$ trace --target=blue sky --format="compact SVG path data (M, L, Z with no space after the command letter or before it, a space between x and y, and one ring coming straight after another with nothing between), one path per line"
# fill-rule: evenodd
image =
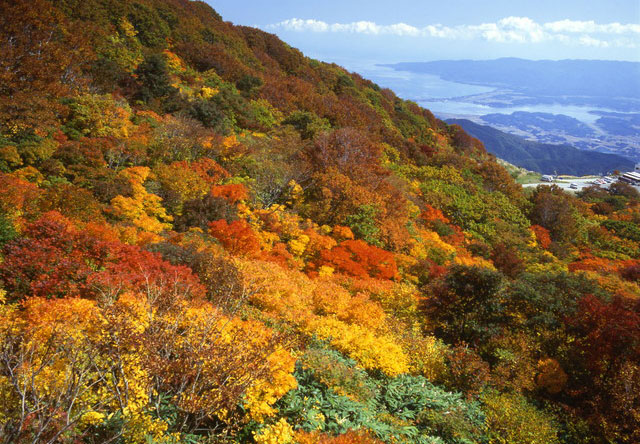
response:
M444 59L486 59L509 56L536 59L587 58L640 61L640 0L450 0L446 1L414 0L207 0L224 18L237 24L256 26L273 33L311 57L338 62L361 59L380 62L421 61Z

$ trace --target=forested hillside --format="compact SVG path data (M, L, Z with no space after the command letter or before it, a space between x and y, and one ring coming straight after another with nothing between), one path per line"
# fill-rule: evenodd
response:
M481 144L456 125L447 125L419 106L339 67L312 60L268 33L227 23L206 3L186 0L0 0L0 407L0 443L451 443L456 444L637 443L640 439L640 198L635 188L615 183L609 190L587 189L576 198L555 187L539 187L527 195Z
M615 170L623 172L633 171L635 165L633 161L618 155L593 151L581 150L569 145L565 145L542 143L526 139L520 136L506 133L487 125L481 125L466 119L447 119L447 123L460 125L467 132L482 141L487 149L498 157L520 167L545 174L558 173L556 174L583 176L593 174L606 174Z

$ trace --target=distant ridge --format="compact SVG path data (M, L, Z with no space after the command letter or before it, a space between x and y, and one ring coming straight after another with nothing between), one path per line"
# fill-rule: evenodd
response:
M483 142L487 151L508 162L520 167L545 174L553 173L575 175L580 176L584 175L605 173L614 170L624 171L633 169L634 163L630 160L620 155L581 150L569 145L558 145L541 143L525 139L519 136L509 134L485 125L481 125L466 119L447 119L446 123L459 125L467 132Z

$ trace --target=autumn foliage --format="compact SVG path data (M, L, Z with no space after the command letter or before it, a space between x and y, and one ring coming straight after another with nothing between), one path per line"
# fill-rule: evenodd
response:
M234 254L240 254L249 255L257 253L260 247L259 241L249 224L244 220L239 220L229 223L225 220L218 220L210 223L209 228L209 233L215 238L228 250Z
M382 279L391 279L395 277L397 273L397 267L394 258L392 254L379 248L367 244L363 241L359 240L346 240L329 250L322 251L320 265L329 266L338 271L357 277L372 277Z
M240 201L245 200L249 197L245 186L241 184L231 184L229 185L221 185L212 187L210 193L213 197L217 197L225 199L231 203L234 204Z
M531 229L535 235L537 241L543 249L548 249L551 244L551 239L548 230L543 227L539 225L532 225Z
M634 444L640 441L640 194L622 182L569 194L552 185L523 190L477 140L418 106L339 66L312 60L269 33L225 22L207 3L178 0L73 0L18 2L0 1L0 443L326 443L447 443Z

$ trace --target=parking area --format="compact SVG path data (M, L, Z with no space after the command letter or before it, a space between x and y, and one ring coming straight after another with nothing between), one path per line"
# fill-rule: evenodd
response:
M523 187L536 187L539 185L556 185L564 190L576 192L582 189L596 184L604 188L606 188L612 183L616 181L612 178L609 182L605 181L600 178L589 177L585 178L565 178L561 177L553 182L543 182L524 184ZM575 187L571 186L575 183ZM637 187L640 191L640 187Z

